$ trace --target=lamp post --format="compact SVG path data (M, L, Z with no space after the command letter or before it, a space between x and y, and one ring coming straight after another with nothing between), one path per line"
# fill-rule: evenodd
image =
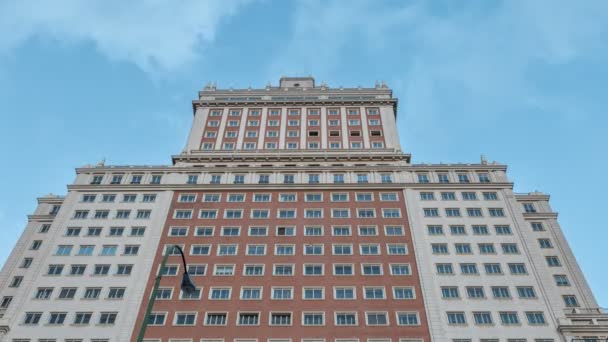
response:
M184 270L180 287L183 292L189 294L196 290L196 286L188 274L186 261L184 253L181 247L177 245L174 245L170 248L168 248L162 260L161 266L157 276L156 276L153 288L151 294L137 339L137 342L143 342L143 340L148 323L149 318L155 302L157 289L158 289L162 275L164 269L169 255L172 250L176 249L180 252L182 259Z

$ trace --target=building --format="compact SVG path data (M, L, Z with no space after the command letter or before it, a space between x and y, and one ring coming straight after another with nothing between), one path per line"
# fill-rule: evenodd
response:
M5 342L89 342L136 341L157 274L163 274L144 338L149 342L411 342L434 341L467 342L499 342L597 341L608 338L608 316L597 304L549 206L549 196L541 193L516 194L506 174L506 166L481 160L478 164L411 164L409 155L401 150L396 128L397 100L387 86L379 83L373 88L331 88L309 77L281 79L278 87L234 90L207 85L193 103L194 120L184 152L173 156L171 166L85 166L76 170L77 177L64 198L52 195L39 198L39 205L2 270L0 278L0 328ZM183 269L175 244L185 250L189 273L197 286L195 293L182 293L179 286ZM164 253L170 253L166 268L160 268Z

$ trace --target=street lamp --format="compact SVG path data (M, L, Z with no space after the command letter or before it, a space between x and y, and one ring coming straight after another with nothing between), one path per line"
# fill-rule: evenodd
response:
M188 295L196 290L196 286L188 274L186 261L184 253L181 247L177 245L174 245L167 249L165 254L163 257L160 269L156 277L149 301L146 310L140 330L138 335L137 342L143 342L143 340L148 323L149 317L154 305L156 297L156 293L158 289L164 268L165 268L168 257L175 248L180 252L182 259L184 270L181 283L181 290Z

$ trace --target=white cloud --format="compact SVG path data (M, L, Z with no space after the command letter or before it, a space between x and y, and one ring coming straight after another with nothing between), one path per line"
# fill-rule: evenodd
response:
M127 1L101 0L82 1L78 0L28 1L10 0L0 2L0 51L10 51L32 38L52 39L62 43L92 42L101 53L112 59L136 63L139 67L148 72L167 71L175 70L194 61L201 46L214 40L218 24L223 18L233 15L246 0L223 1L219 0L200 1L196 0L171 1L167 0L131 0Z
M428 120L449 110L457 90L459 96L458 104L464 106L461 111L473 114L498 114L505 109L538 108L569 115L568 110L576 110L579 99L567 99L537 87L534 73L539 65L550 67L568 63L599 54L608 58L608 1L558 2L552 1L450 2L399 2L385 3L377 1L353 0L346 7L343 1L300 1L294 20L293 38L287 48L272 65L272 73L282 73L290 69L305 68L310 72L330 77L338 70L343 71L342 64L348 65L361 54L369 57L369 69L355 72L369 73L376 69L386 72L386 65L392 65L390 85L406 96L400 104L401 110L415 115L415 120Z

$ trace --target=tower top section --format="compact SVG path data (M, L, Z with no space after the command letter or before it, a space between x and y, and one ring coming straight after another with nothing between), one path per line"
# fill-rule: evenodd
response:
M309 76L310 77L281 77L280 80L280 87L283 88L314 88L315 86L315 80L314 78Z

